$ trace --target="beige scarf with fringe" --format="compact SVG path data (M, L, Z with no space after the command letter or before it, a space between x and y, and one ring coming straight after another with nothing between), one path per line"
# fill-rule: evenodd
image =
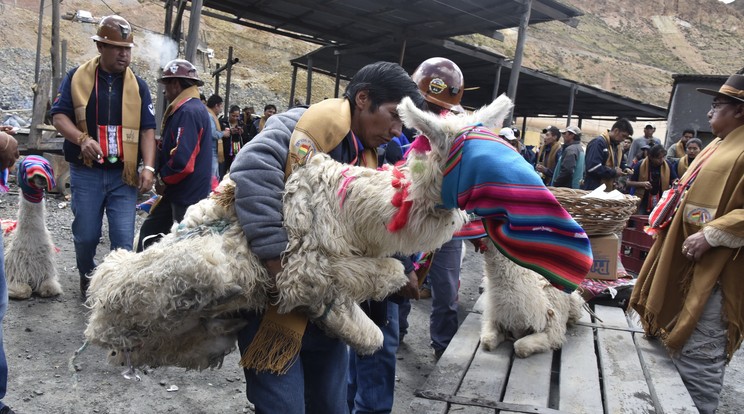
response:
M270 305L263 317L257 333L241 358L240 363L242 367L260 372L265 371L280 375L285 374L296 360L301 349L303 335L309 320L302 312L292 311L286 314L279 314L276 306ZM351 108L347 99L328 99L309 107L297 123L290 139L288 158L285 165L285 179L315 153L326 153L337 147L351 130ZM377 156L374 149L365 149L357 157L361 165L371 168L377 168Z
M137 170L140 132L139 134L142 101L139 92L139 85L133 72L128 66L123 75L122 118L122 132L123 152L120 156L124 164L122 178L125 183L131 186L139 187L139 180ZM86 110L90 96L96 83L100 57L95 57L80 66L71 79L71 93L77 128L90 135L87 127ZM92 163L85 163L90 167Z

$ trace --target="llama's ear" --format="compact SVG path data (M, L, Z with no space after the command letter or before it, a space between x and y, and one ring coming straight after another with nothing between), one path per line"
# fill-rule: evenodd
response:
M443 135L441 124L441 119L436 115L423 111L416 107L412 100L408 96L404 98L397 107L398 113L404 125L410 128L415 128L431 140L435 140L439 137Z
M472 120L474 124L480 123L487 128L497 130L501 128L504 119L512 108L514 103L504 94L502 94L490 104L475 112L472 116Z

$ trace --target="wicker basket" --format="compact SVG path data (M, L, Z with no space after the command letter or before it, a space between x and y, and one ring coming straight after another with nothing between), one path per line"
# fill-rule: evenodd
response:
M582 198L582 196L589 193L589 191L580 190L568 188L548 187L559 202L582 227L588 235L621 234L630 216L636 212L639 198L634 196L627 195L621 200L609 200L594 198Z

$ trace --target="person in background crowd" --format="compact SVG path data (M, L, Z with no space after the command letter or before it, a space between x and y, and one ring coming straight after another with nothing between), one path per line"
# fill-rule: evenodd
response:
M626 174L625 170L625 166L622 162L622 152L619 145L622 141L633 133L633 127L627 119L623 118L616 121L610 130L595 138L587 145L585 163L585 177L583 189L588 190L593 190L605 183L605 191L609 192L614 189L614 182L616 178Z
M524 145L520 140L521 136L521 131L517 128L512 126L513 135L516 141L509 141L519 152L522 156L529 164L534 166L536 161L536 155L531 146Z
M544 183L549 184L552 179L557 161L561 145L559 141L560 137L560 130L556 127L550 126L543 130L544 137L544 141L542 146L538 152L535 166L535 170L539 173Z
M631 296L630 307L638 313L647 335L660 337L671 352L675 364L700 414L713 414L717 409L726 366L744 339L744 284L742 280L744 236L744 77L743 71L729 77L720 90L698 89L702 93L714 96L708 115L711 130L717 137L699 155L684 178L692 180L690 187L680 200L667 228L654 228L656 237L641 270Z
M635 195L641 199L638 207L637 214L646 215L650 213L658 202L663 192L669 188L677 177L676 172L672 165L665 157L665 151L663 145L654 145L649 151L649 155L640 163L634 169L632 177L627 182L627 186L631 195Z
M209 97L206 104L210 118L210 135L213 141L212 162L212 174L218 182L222 179L222 174L220 174L220 169L225 160L225 154L223 144L223 139L230 137L230 130L227 128L220 130L221 124L218 117L223 111L223 100L220 96L215 94Z
M562 135L564 142L555 170L552 181L550 184L555 187L565 187L577 189L579 188L584 175L585 154L581 144L581 130L575 126L569 126L565 129L560 131Z
M3 243L0 243L0 414L16 414L13 410L2 401L6 394L8 379L8 367L3 342L3 334L2 323L7 310L8 302L8 294L4 266L4 256ZM10 134L14 132L11 126L0 126L0 170L11 169L19 157L18 145L17 141Z
M156 124L150 93L146 82L134 74L129 67L134 38L130 24L122 17L113 15L102 18L93 39L100 55L69 71L61 83L51 111L55 128L64 136L63 151L70 165L71 205L74 217L72 228L81 294L85 296L89 283L89 276L96 267L94 259L101 236L103 216L106 212L111 250L120 248L131 250L133 245L137 195L137 190L143 193L152 190L155 176L156 147L154 131ZM138 165L141 158L144 167L138 172Z
M649 148L655 145L661 145L661 141L653 135L656 130L655 125L651 123L645 123L643 131L643 136L634 139L630 149L628 153L628 162L633 162L641 148L645 145L649 145Z
M255 114L255 110L253 106L245 106L247 107L243 107L240 120L242 121L244 125L248 125L252 124L255 118L258 118Z
M275 105L271 104L267 104L264 108L263 116L254 120L253 124L256 134L260 133L263 129L267 120L273 115L277 113L277 109Z
M623 163L626 165L630 166L632 161L628 159L628 154L633 141L632 137L627 137L629 138L624 139L622 145Z
M641 162L647 158L650 147L647 145L643 145L640 149L636 154L636 155L629 166L628 164L628 168L633 169L638 166Z
M162 197L156 206L151 209L140 230L136 252L140 252L159 239L161 234L168 234L174 222L180 222L183 218L187 208L209 195L212 181L212 143L210 116L207 109L199 100L199 92L197 87L203 85L193 64L183 59L175 59L166 64L159 79L165 90L165 97L169 104L164 114L161 137L158 143L159 175L156 190Z
M667 159L671 162L675 163L686 155L686 146L687 142L695 136L695 131L691 129L687 129L683 131L682 135L679 140L675 144L671 145L667 151Z
M387 62L378 62L363 67L351 80L342 99L328 99L307 108L298 107L270 118L262 131L240 151L232 167L231 176L236 184L236 213L252 251L261 260L272 279L282 272L281 254L286 249L287 237L283 224L282 196L286 171L305 162L305 149L310 148L307 154L325 152L336 161L349 164L377 168L376 148L401 134L402 124L396 110L399 102L407 95L420 107L423 100L415 84L401 66ZM295 362L281 375L271 373L270 369L286 367L265 367L254 364L245 369L247 398L255 405L256 413L288 413L347 414L349 410L347 398L347 376L349 360L347 346L337 338L331 338L299 312L282 315L275 314L270 310L265 313L247 315L248 325L238 336L241 355L265 352L273 346L270 339L263 337L266 323L284 327L287 318L300 321L303 327L301 348ZM394 336L385 336L383 348L396 350L398 344L397 309L397 305L375 308L372 319L386 331L394 332ZM410 282L400 291L403 296L414 297L418 289L416 276L412 267L406 270ZM383 378L377 371L394 372L395 357L390 361L373 364L375 377ZM387 390L394 385L394 379L385 375L386 384L381 385L379 400L387 397ZM359 371L360 376L371 374ZM379 352L367 358L379 356Z
M207 105L208 100L207 100L206 96L202 93L200 93L200 99L203 104Z
M220 172L220 178L229 172L232 163L235 157L245 143L249 141L248 136L248 132L244 125L240 120L240 109L236 104L230 107L227 119L222 121L221 127L228 132L229 136L223 139L224 159L225 159Z
M703 147L702 141L697 138L691 138L687 141L686 148L686 155L678 160L675 165L676 165L676 171L678 177L682 177L689 167L692 162L697 156L699 154Z

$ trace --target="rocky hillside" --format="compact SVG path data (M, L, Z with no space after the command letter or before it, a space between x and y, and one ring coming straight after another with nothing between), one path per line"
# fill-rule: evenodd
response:
M639 0L632 2L619 2L608 0L561 0L584 12L576 29L555 21L529 27L524 65L662 106L667 105L672 73L730 74L744 66L740 57L744 51L744 0L737 0L728 5L715 0ZM215 50L215 60L209 62L204 58L201 64L225 63L228 46L232 45L240 62L233 73L231 102L260 108L267 103L276 103L281 109L288 102L291 74L289 60L313 50L317 46L206 17L201 20L202 37L207 46ZM38 19L38 0L0 0L0 17L6 24L0 25L0 77L4 82L0 93L0 106L4 109L30 108ZM136 46L132 67L154 87L157 69L175 53L175 45L169 45L157 33L162 31L164 19L163 3L155 0L65 0L61 5L62 14L80 9L89 10L97 17L118 12L135 25ZM97 53L90 37L95 31L94 25L62 20L61 32L67 43L68 68L78 64ZM516 30L506 30L504 43L478 36L465 37L467 41L509 56L513 55L516 42ZM48 67L51 26L51 1L47 0L43 28L42 67ZM318 75L314 77L313 101L332 95L333 79ZM297 78L297 90L304 95L305 75ZM205 95L212 93L213 83L205 85Z

